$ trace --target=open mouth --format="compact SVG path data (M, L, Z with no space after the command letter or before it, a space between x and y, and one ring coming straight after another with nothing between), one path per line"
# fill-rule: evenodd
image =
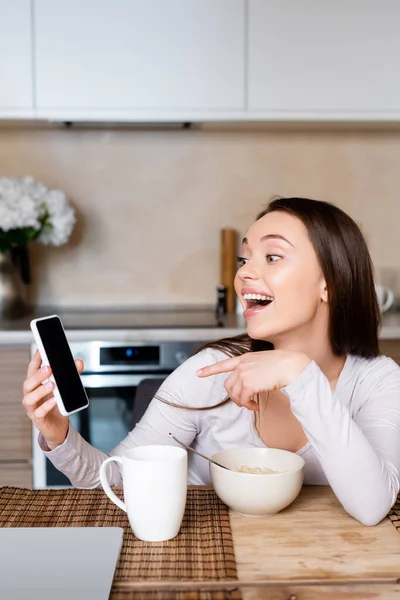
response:
M246 303L246 310L256 307L264 307L272 303L274 299L272 296L268 296L259 294L244 294L243 297Z

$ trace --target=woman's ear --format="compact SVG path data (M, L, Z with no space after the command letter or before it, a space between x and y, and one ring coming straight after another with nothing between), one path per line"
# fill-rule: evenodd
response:
M326 283L327 282L323 281L321 287L321 294L320 292L321 301L327 303L328 301L328 295Z

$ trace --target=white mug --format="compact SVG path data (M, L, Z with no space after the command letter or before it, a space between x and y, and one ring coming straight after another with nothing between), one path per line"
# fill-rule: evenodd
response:
M382 313L388 310L393 304L395 299L395 295L392 289L380 285L376 285L375 287L379 305Z
M100 480L106 494L117 506L126 512L134 535L139 539L152 542L170 540L178 534L182 521L185 509L187 493L187 451L180 447L153 445L136 447L129 450L121 457L115 456L105 459L100 468ZM122 466L123 489L125 502L121 501L110 488L106 472L108 463L113 461L119 462Z

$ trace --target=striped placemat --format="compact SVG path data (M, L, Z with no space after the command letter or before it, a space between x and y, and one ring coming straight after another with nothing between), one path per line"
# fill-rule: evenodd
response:
M142 582L159 581L237 581L237 572L228 509L219 499L212 489L189 488L186 509L180 532L175 539L164 542L151 543L138 540L132 533L126 514L112 503L102 490L81 490L72 488L59 490L30 490L4 486L0 491L0 527L85 527L118 526L124 528L124 541L115 575L111 600L128 600L141 597L148 599L168 598L169 592L135 592L124 588L128 581ZM225 591L217 593L193 591L176 592L172 597L182 599L237 598L236 592ZM114 488L117 495L122 498L122 489Z

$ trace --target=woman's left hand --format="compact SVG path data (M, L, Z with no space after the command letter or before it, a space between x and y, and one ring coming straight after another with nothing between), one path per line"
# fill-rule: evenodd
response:
M270 351L251 352L235 357L220 361L195 372L198 377L206 377L217 374L231 372L224 384L230 398L239 406L243 406L254 411L258 411L258 404L252 397L259 392L276 390L288 385L298 377L307 367L311 362L310 358L305 354L293 351L279 350L268 350Z

